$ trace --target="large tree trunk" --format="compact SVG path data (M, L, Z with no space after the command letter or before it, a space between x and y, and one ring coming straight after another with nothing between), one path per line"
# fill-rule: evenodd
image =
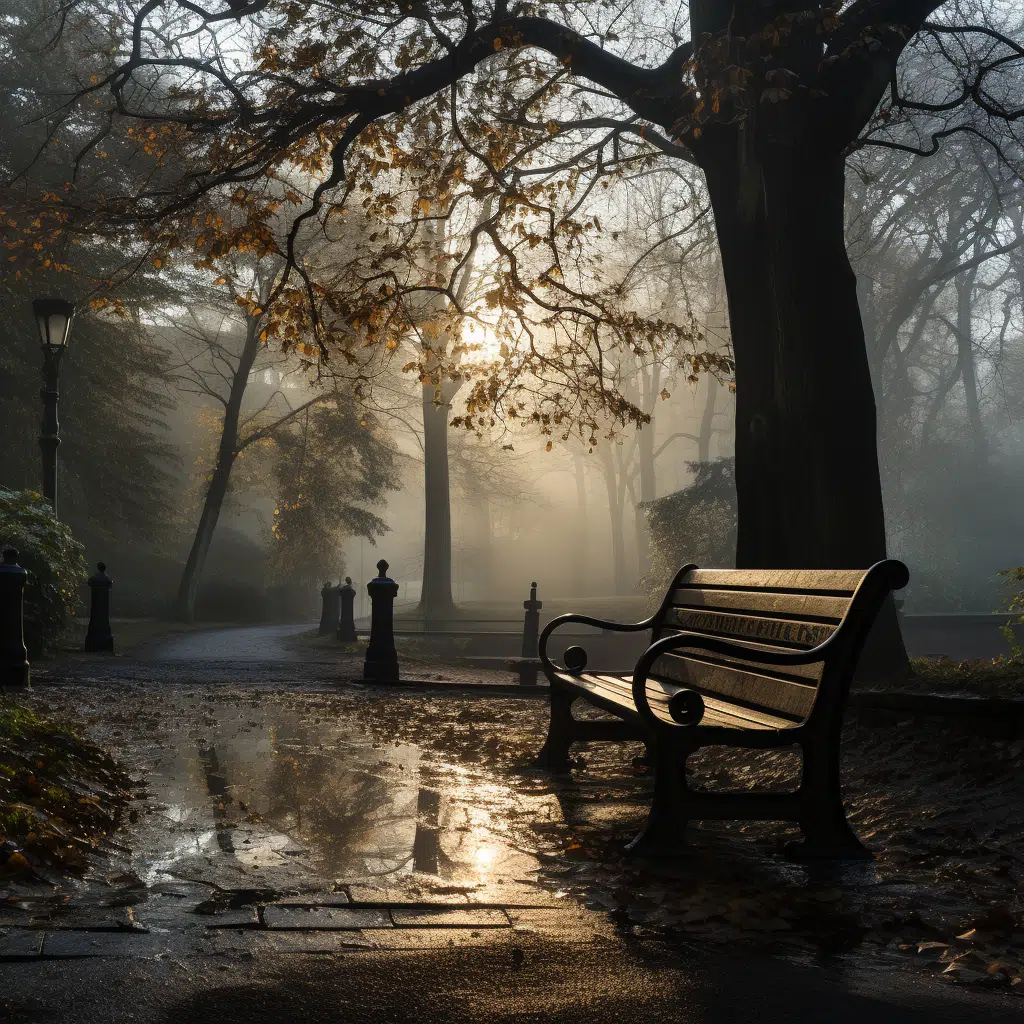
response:
M232 378L230 391L224 414L216 464L204 499L203 508L186 564L179 585L176 608L177 616L181 621L190 622L195 619L195 602L209 550L228 490L231 472L238 453L238 432L242 402L259 346L259 320L251 317L248 324L245 344Z
M446 381L441 387L441 402L436 401L437 389L434 384L425 385L422 390L424 449L425 530L423 579L419 611L425 620L435 620L452 614L455 607L452 594L452 551L450 489L448 447L448 422L452 385Z
M742 568L860 568L886 557L885 527L876 446L875 406L855 283L844 242L844 162L841 154L816 154L810 145L777 143L758 153L745 123L706 169L727 283L732 337L736 360L736 476L739 517L736 565ZM907 660L891 602L861 662L867 673L906 671Z

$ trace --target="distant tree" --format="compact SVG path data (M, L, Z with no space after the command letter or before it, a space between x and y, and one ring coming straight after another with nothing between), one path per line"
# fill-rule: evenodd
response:
M0 483L11 488L41 489L39 447L41 352L31 308L32 299L54 294L76 302L78 309L61 369L60 389L59 512L88 551L113 563L130 548L159 552L171 543L176 517L173 487L178 451L167 439L165 418L170 408L169 359L149 338L140 318L140 308L166 300L174 289L146 274L137 275L120 291L119 302L90 302L103 281L123 275L128 263L124 248L97 235L80 236L71 245L70 234L61 231L45 256L33 248L23 231L11 229L12 209L44 193L53 196L50 206L59 206L68 176L68 156L53 138L47 116L55 96L79 86L86 71L78 48L69 40L57 41L49 59L41 60L24 45L24 30L39 18L38 4L14 0L5 7L0 34L0 222L6 225L0 301L4 332L0 355ZM102 189L123 187L129 170L118 166L99 179L86 175L76 183L81 194L95 198ZM40 256L36 261L19 259L22 247Z
M228 262L214 289L203 294L204 304L169 311L167 318L171 327L160 332L172 343L177 342L179 358L173 372L178 388L213 402L217 413L215 452L203 489L200 514L178 588L176 611L178 618L190 622L195 616L196 599L209 552L231 485L233 472L241 455L274 438L276 434L311 407L327 399L327 391L319 390L294 404L287 390L278 386L283 374L304 379L300 358L267 346L265 305L277 282L281 264L271 256L258 260ZM251 386L260 374L269 374L274 383L253 403Z
M382 507L388 492L399 489L395 447L375 416L360 409L350 393L336 388L273 431L272 464L276 506L273 520L272 568L278 580L299 582L312 589L320 579L344 573L342 550L346 537L364 537L372 542L390 527L370 509Z

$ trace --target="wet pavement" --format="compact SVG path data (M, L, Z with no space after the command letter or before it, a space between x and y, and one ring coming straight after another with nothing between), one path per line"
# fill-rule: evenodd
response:
M148 660L178 662L217 661L248 662L258 661L271 662L292 662L301 660L301 654L282 641L308 631L316 626L301 624L290 624L203 630L171 638L152 645L145 653Z
M1018 793L1000 790L998 780L1023 752L981 745L957 772L960 791L973 785L1005 820L1001 841L986 834L969 793L963 807L929 810L931 779L919 773L888 788L881 806L856 790L853 820L885 854L875 865L821 872L787 863L777 853L789 836L782 825L694 828L693 853L670 864L637 863L622 856L622 845L644 820L651 779L620 744L595 744L580 752L573 777L554 778L526 767L547 722L545 701L515 697L373 690L338 684L338 665L220 658L226 647L209 647L217 661L89 659L51 667L27 698L39 709L69 714L122 760L139 784L130 820L82 879L12 887L0 914L0 1020L80 1020L143 1020L250 1020L269 1005L284 1019L416 1020L553 1019L720 1021L757 1013L765 1020L987 1021L1024 1019L1024 1005L1010 994L1008 963L955 944L969 906L1008 905L1011 931L1016 911ZM963 837L952 858L974 889L936 890L925 876L953 869L932 856L946 817ZM856 722L871 789L887 790L875 772L897 748L870 744L878 726ZM743 764L699 765L702 781L751 778ZM117 978L132 978L145 1008L119 991ZM947 967L970 987L937 980ZM463 669L437 671L459 681Z

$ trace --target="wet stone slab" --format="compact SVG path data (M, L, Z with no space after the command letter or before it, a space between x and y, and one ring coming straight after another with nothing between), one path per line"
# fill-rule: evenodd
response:
M372 909L356 909L341 907L309 907L273 905L264 907L262 917L266 927L273 930L335 930L354 931L365 928L388 928L393 926L390 916L386 910Z
M196 915L204 924L207 929L258 927L260 923L256 906L233 910L227 910L221 913Z
M501 948L509 947L510 953L514 937L511 928L397 928L392 930L368 932L364 936L376 950L421 950L487 946Z
M330 954L374 948L374 943L358 931L321 930L315 931L282 930L225 930L212 933L204 947L205 952L215 955L230 955L257 956L267 954Z
M151 933L115 931L54 930L46 932L42 950L44 956L58 958L97 957L101 956L120 957L150 957L180 949L183 944L182 937L175 933Z
M397 928L429 928L478 927L485 928L510 927L509 919L501 909L447 908L440 908L394 909L390 913Z
M0 927L0 962L6 961L37 958L40 954L44 935L42 931L29 929Z
M355 883L346 886L352 903L388 904L397 903L415 904L420 902L439 903L457 905L464 905L472 901L476 888L472 886L445 887L435 882L431 885L410 885L406 887L386 887Z

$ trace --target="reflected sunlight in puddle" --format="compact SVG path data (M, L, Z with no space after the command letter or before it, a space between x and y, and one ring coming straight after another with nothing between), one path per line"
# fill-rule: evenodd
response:
M300 879L387 881L422 874L450 884L476 886L535 874L538 861L514 841L514 824L522 815L551 814L545 798L525 797L477 769L432 761L414 744L377 744L357 724L344 720L311 720L300 712L266 703L243 714L231 705L204 707L202 717L178 720L149 765L149 788L159 813L139 825L132 840L136 870L150 885L164 876L200 878L227 886L251 884L257 875L262 884L294 884Z

